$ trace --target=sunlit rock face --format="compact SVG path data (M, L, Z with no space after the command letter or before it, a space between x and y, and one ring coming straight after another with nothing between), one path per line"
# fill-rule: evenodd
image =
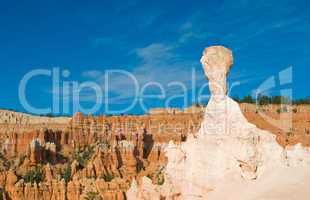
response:
M143 194L154 194L157 190L157 195L152 195L152 197L160 196L166 199L194 200L209 199L226 199L230 196L218 198L214 193L221 191L223 182L234 183L230 180L240 181L244 184L254 182L265 177L271 171L290 166L297 166L302 163L309 167L310 161L309 150L298 147L291 150L285 150L277 143L273 134L259 129L254 125L249 123L243 115L237 103L227 96L227 87L226 78L233 61L232 52L228 49L221 46L214 46L205 49L201 60L206 76L209 81L209 86L211 93L211 97L205 110L204 117L199 130L196 134L189 136L186 142L177 145L171 142L166 150L166 155L168 158L168 163L165 170L165 183L161 186L151 186L150 181L143 180L139 186L135 183L127 194L128 199L146 199ZM242 191L236 199L247 199L242 197ZM230 187L234 187L233 183Z

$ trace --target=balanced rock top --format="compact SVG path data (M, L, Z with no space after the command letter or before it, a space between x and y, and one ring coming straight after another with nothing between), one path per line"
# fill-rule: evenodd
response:
M203 53L201 60L200 60L204 68L205 74L209 81L209 85L210 91L212 95L226 95L227 91L227 87L226 78L229 71L233 63L233 60L232 51L222 46L213 46L206 48Z

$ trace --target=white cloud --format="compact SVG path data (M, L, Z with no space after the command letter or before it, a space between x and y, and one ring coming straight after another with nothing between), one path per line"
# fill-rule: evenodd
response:
M163 84L166 84L172 81L178 81L185 82L189 80L190 76L191 68L196 67L198 63L195 61L189 61L184 59L176 53L175 47L170 45L160 44L151 44L143 48L140 48L136 50L137 55L142 59L142 63L133 70L133 74L139 78L139 83L144 83L148 81L156 81Z
M168 46L160 43L153 43L143 48L139 48L135 50L136 55L142 59L145 63L149 63L159 61L163 59L169 59L173 57L174 56L171 51L173 50L173 48L172 46Z
M109 86L108 90L111 95L110 101L114 103L121 102L127 99L133 98L136 94L136 89L139 89L146 84L152 82L157 82L165 89L167 93L175 93L179 91L175 90L170 90L167 88L169 83L177 81L184 84L187 88L191 89L190 87L192 76L191 78L192 69L196 69L197 71L195 79L200 81L205 79L200 66L199 61L188 61L184 59L176 53L177 50L174 46L161 43L153 43L144 47L135 49L133 53L140 59L140 63L136 66L131 68L128 72L133 76L135 80L132 80L132 78L120 73L114 73L113 76L109 77ZM104 89L105 79L106 77L102 74L96 81L101 83L101 85ZM135 81L138 83L138 87L135 85ZM94 73L85 73L91 75ZM97 75L100 73L95 73L93 74Z

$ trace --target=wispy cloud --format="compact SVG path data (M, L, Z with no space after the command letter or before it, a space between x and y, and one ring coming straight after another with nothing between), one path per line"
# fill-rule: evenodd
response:
M205 27L207 25L206 24L201 14L201 12L197 11L197 12L190 16L185 22L181 24L178 31L179 33L179 37L178 42L181 44L192 41L193 40L197 40L201 41L205 40L210 37L215 36L214 32L213 31Z
M164 88L168 95L173 93L174 94L181 91L176 89L173 90L169 89L169 83L176 82L183 83L188 89L192 81L200 81L205 79L200 66L199 61L184 60L177 52L176 46L159 43L153 43L144 47L133 50L132 54L137 56L140 61L139 64L130 68L129 75L122 73L113 73L108 78L108 88L106 88L107 78L103 72L97 71L87 71L83 72L83 77L93 78L93 80L100 84L103 89L109 89L110 101L114 103L121 103L134 97L137 95L136 90L148 84L152 84L154 90L158 90L157 84ZM192 69L199 71L195 75L196 80L192 80ZM152 92L152 87L148 87L149 92ZM135 80L139 84L135 85Z
M176 53L176 49L172 46L159 43L154 43L147 46L135 50L136 55L141 59L141 63L131 71L134 76L141 87L142 86L151 82L155 82L161 84L166 90L168 84L174 81L180 82L188 85L191 79L191 69L197 67L197 63L193 61L187 61L183 59ZM127 90L128 83L122 81L122 83L119 83L113 91L117 92L121 97L127 98L132 95L132 91Z
M176 55L172 53L172 51L174 47L172 46L165 45L160 43L154 43L142 48L138 48L134 50L134 52L138 57L142 59L143 63L147 65L143 67L151 67L151 65L153 65L164 60L166 61L172 59L176 57Z

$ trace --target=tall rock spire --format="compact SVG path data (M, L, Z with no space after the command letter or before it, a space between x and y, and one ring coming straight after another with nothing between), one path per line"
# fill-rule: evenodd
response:
M133 184L132 189L128 191L127 196L129 200L137 200L152 199L157 200L159 195L168 200L198 200L229 199L256 200L261 199L259 195L256 197L243 195L244 193L243 189L247 188L249 194L253 194L257 191L257 187L262 187L261 191L270 191L269 186L285 191L292 185L292 177L287 178L285 183L279 186L277 179L283 177L283 172L274 175L275 179L270 185L263 184L268 180L269 174L274 174L279 168L285 173L287 170L287 166L298 166L309 165L305 168L310 175L309 167L310 163L310 150L299 147L291 149L284 149L275 141L275 135L257 128L256 126L248 122L244 116L237 102L233 101L227 94L227 86L226 79L233 62L232 52L228 49L222 46L213 46L205 49L201 60L206 76L209 81L209 85L211 97L204 112L204 117L199 130L194 136L190 134L186 141L180 144L174 144L171 140L165 152L168 159L168 163L165 169L165 180L164 185L158 186L152 185L145 176L140 186ZM234 188L236 183L240 183L242 190L238 193L234 192L239 196L232 198L226 194L227 188ZM260 181L261 185L250 187ZM284 199L283 196L272 199ZM158 194L154 195L155 190Z

